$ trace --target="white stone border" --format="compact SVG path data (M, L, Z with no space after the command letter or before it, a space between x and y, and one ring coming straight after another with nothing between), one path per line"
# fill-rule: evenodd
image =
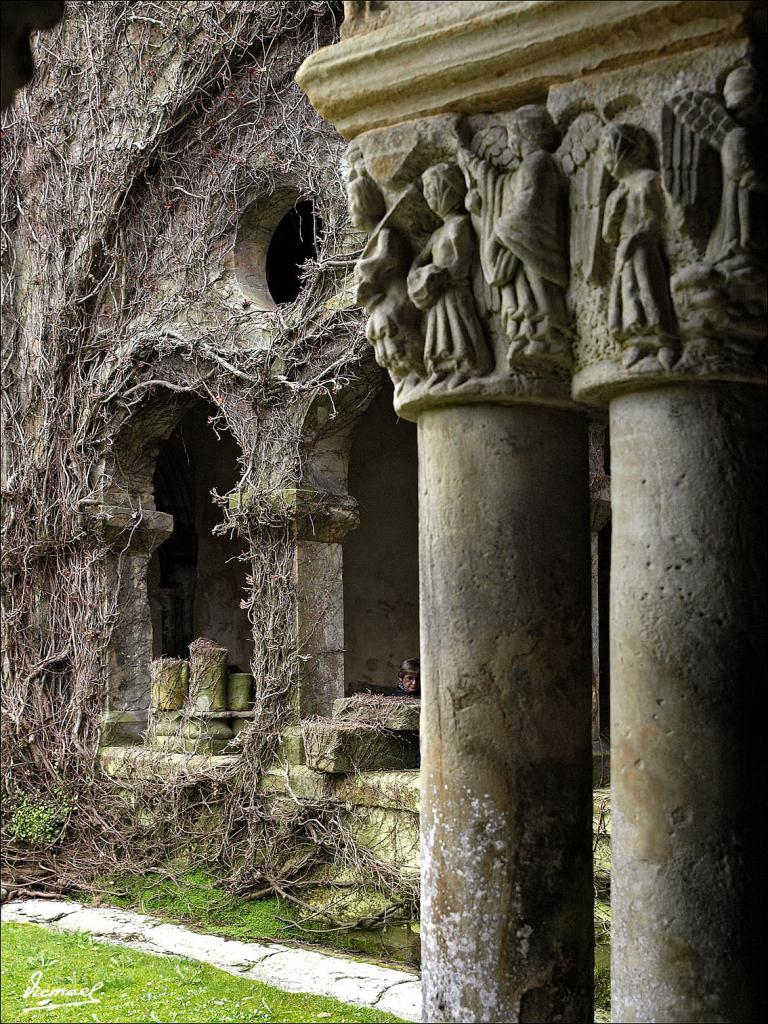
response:
M284 991L333 997L345 1003L374 1008L414 1022L421 1020L421 983L415 974L309 950L277 944L243 942L194 932L182 926L167 923L157 918L128 911L87 906L71 901L28 899L3 904L0 915L3 922L40 924L65 932L86 933L105 941L160 955L176 955L210 964L232 974L266 983Z

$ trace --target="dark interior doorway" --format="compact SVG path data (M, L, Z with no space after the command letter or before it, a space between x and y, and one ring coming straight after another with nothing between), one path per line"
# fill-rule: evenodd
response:
M398 667L404 658L419 657L418 495L416 424L397 418L392 406L393 390L387 379L366 411L360 416L352 433L349 461L349 493L357 500L361 524L345 536L343 545L345 676L347 692L369 685L395 687Z
M245 565L238 559L245 547L238 537L213 536L213 528L222 522L223 512L214 502L210 491L226 494L239 480L238 447L231 435L217 424L215 431L209 420L217 415L216 407L200 400L186 412L173 433L160 444L154 479L156 509L174 515L174 532L153 554L149 566L148 591L153 631L153 656L188 657L189 642L198 637L207 637L225 646L230 651L230 662L247 671L250 665L253 648L250 625L240 603L245 595Z

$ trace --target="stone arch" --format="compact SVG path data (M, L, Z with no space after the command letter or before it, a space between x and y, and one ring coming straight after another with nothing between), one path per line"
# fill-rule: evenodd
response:
M186 654L185 648L193 637L205 635L226 645L238 667L248 670L254 649L247 614L239 607L246 574L238 557L244 549L242 540L231 536L213 536L212 529L224 516L209 494L213 488L221 495L235 487L239 478L239 446L221 421L221 409L192 389L171 395L160 389L137 408L118 434L106 471L107 482L100 514L113 551L118 612L108 654L108 700L106 742L135 741L145 729L149 697L149 666L153 656ZM217 420L215 431L210 421Z
M337 396L315 400L306 415L304 427L306 457L299 499L304 507L297 521L295 579L297 594L297 631L301 661L297 716L330 715L333 700L362 688L387 689L395 684L398 661L418 655L418 589L416 436L415 425L397 418L392 406L392 387L389 378L369 361L363 368L360 379ZM390 501L400 486L405 499L398 505ZM406 586L398 595L397 576L401 571Z

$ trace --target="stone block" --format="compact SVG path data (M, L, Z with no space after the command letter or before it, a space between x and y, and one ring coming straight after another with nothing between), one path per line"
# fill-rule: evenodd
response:
M114 746L100 749L99 762L103 770L112 778L133 778L137 775L150 779L162 778L171 780L180 775L192 775L217 769L227 771L233 763L234 755L213 755L200 752L193 754L184 751L156 750L133 746Z
M147 727L147 711L131 711L108 711L103 718L100 746L104 747L127 744L137 744L141 742Z
M300 726L290 726L282 731L281 738L280 758L293 765L305 765L304 737Z
M261 783L261 791L264 793L310 800L321 800L330 799L333 795L333 781L326 773L315 771L305 765L284 766L277 763L265 773Z
M357 806L349 813L346 824L359 846L370 851L379 861L397 868L404 877L412 874L417 881L420 866L419 851L419 814L409 811L400 811L375 807Z
M359 721L366 724L376 724L388 730L418 732L420 725L420 713L421 703L419 699L397 698L367 694L359 694L338 699L333 702L333 717L344 721Z
M335 796L341 802L349 804L409 811L418 813L420 804L420 780L418 770L412 769L401 771L367 771L358 773L353 776L343 777L338 780L335 787Z
M369 726L332 720L307 722L302 725L307 765L318 771L335 774L374 769L391 770L414 768L418 765L419 755L418 737L411 733L388 733Z

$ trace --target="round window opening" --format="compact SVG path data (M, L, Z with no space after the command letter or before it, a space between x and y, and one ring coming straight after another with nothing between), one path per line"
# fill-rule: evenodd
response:
M267 197L252 204L245 212L238 227L233 256L233 268L241 290L245 298L244 307L252 304L261 309L273 309L276 305L290 303L296 300L302 288L302 273L305 262L316 258L316 243L322 231L322 222L316 213L311 199L301 198L293 189L279 188Z
M299 295L302 285L302 264L317 257L316 243L319 230L319 223L311 200L302 200L287 212L278 223L268 247L266 263L267 289L276 304L292 303Z

